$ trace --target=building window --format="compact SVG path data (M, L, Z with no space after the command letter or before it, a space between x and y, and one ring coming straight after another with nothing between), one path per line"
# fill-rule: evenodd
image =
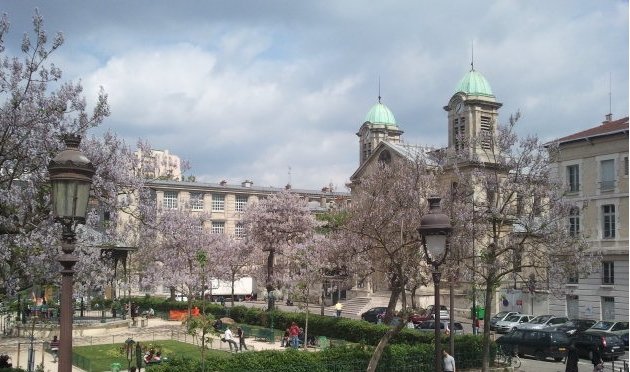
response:
M236 211L240 212L244 211L246 205L248 200L248 197L245 195L236 195L235 208Z
M194 210L203 210L204 206L203 193L190 193L190 201L191 209Z
M579 278L577 273L570 273L568 277L567 283L570 284L578 284L579 282Z
M574 236L579 234L580 230L580 212L579 208L575 207L572 207L569 213L569 231L570 235Z
M625 158L624 156L624 175L627 176L629 175L629 163L627 155Z
M615 209L615 205L612 204L602 205L602 239L610 239L615 238L616 234Z
M572 165L567 167L567 176L568 186L569 192L578 192L579 190L579 165Z
M609 190L613 190L615 185L614 159L610 159L608 160L604 160L600 162L601 179L600 189L604 191Z
M223 234L225 230L225 222L223 221L212 221L211 229L211 233L216 234Z
M237 223L235 226L235 237L238 238L244 238L245 236L245 232L244 225L241 223Z
M166 209L176 209L178 206L177 202L178 200L178 193L175 191L164 191L163 202L163 207Z
M225 199L225 195L221 194L213 194L212 197L212 211L224 211Z
M602 284L609 285L615 284L614 283L614 262L610 261L606 261L602 262Z

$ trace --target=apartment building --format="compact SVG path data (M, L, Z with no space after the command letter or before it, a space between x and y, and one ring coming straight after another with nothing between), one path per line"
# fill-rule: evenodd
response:
M211 214L211 231L215 233L222 233L241 238L244 234L244 228L241 222L243 213L247 204L268 196L291 188L289 184L284 188L255 186L251 180L245 180L240 184L232 185L224 181L216 183L191 182L155 179L147 181L146 185L154 191L159 206L166 208L177 208L180 203L187 203L193 211L202 211ZM312 213L322 213L334 209L347 207L350 201L350 193L334 191L331 187L324 187L320 190L290 189L308 201L308 206Z
M566 197L577 205L567 223L571 232L584 235L590 243L592 249L602 251L602 261L596 271L587 276L577 275L567 279L565 294L560 298L550 296L549 306L552 313L565 314L571 318L586 318L598 320L628 320L629 316L628 209L628 117L614 121L609 114L605 121L600 125L558 139L560 150L556 165L558 176L564 178L566 186Z

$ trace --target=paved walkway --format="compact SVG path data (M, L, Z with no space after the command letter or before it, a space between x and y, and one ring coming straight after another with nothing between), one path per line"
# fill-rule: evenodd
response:
M199 340L187 334L179 321L168 321L157 318L148 319L148 326L140 328L139 327L95 328L84 331L81 336L74 336L73 341L73 346L79 346L97 344L107 344L116 343L121 344L128 338L132 338L136 341L143 342L151 342L157 340L172 339L195 344L199 344ZM8 354L11 358L14 367L27 368L28 358L28 350L30 346L30 340L26 337L13 337L9 338L3 337L0 341L0 354ZM43 362L45 372L57 371L58 367L50 353L44 351L43 342L48 340L35 339L33 348L35 353L35 367ZM279 341L272 343L261 341L256 341L248 337L245 342L250 350L281 350ZM216 350L229 350L228 344L220 341L218 337L214 337L209 347ZM81 368L73 367L73 372L83 372Z

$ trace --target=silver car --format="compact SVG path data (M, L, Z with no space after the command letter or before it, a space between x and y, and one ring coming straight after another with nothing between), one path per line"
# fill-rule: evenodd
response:
M520 329L544 329L544 328L562 324L567 322L569 319L566 317L560 317L552 315L540 315L529 321L529 322L525 323L518 327Z
M519 314L515 314L517 315L512 315L503 320L499 321L495 324L495 328L498 333L508 333L517 328L524 323L526 323L535 317L533 315Z

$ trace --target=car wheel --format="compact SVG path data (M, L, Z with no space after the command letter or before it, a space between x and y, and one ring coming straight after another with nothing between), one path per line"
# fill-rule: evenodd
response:
M544 352L540 350L538 352L537 350L535 355L538 360L543 361L546 359L546 356Z
M555 362L559 362L563 360L563 358L559 357L555 357L554 360Z

